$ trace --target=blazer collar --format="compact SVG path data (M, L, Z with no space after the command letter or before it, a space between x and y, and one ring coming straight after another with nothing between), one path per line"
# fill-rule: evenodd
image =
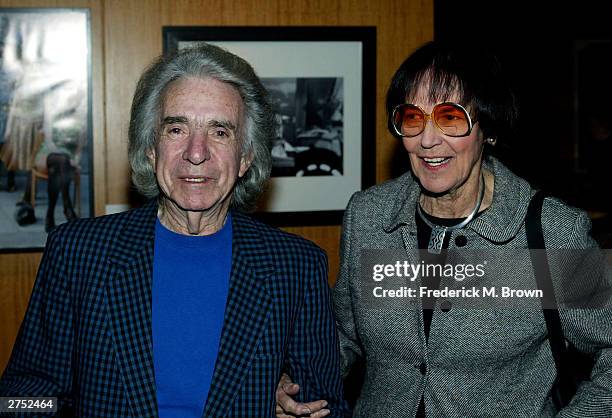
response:
M492 242L501 243L505 242L516 236L524 222L532 190L528 183L514 174L504 165L493 157L487 157L483 162L484 167L493 173L495 178L493 201L488 209L466 227ZM419 183L412 173L408 172L396 180L399 184L397 196L401 196L405 198L395 199L391 197L385 212L387 216L382 226L386 232L390 232L401 226L405 226L410 231L416 231L415 212L421 190Z
M152 283L155 221L157 217L157 204L154 200L142 208L132 212L109 257L111 275L107 285L108 308L110 328L117 353L117 360L123 377L126 394L134 416L157 416L157 408L152 339ZM249 365L264 331L269 314L270 298L265 281L273 272L271 255L261 237L256 222L239 212L232 212L232 263L228 296L220 345L204 415L209 416L223 416L231 406L249 369Z
M157 407L152 344L151 308L154 241L154 231L157 212L157 202L151 201L142 208L127 213L128 218L117 238L109 256L110 272L109 279L106 284L109 325L116 353L117 361L123 380L126 397L129 402L132 416L144 416L157 417Z
M254 220L238 212L232 212L233 237L232 264L229 289L220 344L207 402L205 406L204 416L226 416L242 386L250 367L251 362L265 330L269 315L271 300L266 279L273 274L272 257L260 234L260 229Z

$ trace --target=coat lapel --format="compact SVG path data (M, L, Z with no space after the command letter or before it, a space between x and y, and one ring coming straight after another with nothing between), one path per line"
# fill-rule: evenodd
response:
M154 372L151 317L152 277L154 228L157 210L157 206L153 201L140 210L134 211L131 220L125 225L109 258L111 275L106 288L110 330L116 351L117 361L123 380L126 396L129 402L132 416L140 416L157 417L156 389Z
M269 315L270 297L266 288L265 279L273 273L271 257L259 234L253 220L235 211L232 215L233 224L232 261L228 298L226 305L223 328L214 372L203 416L225 416L242 386L243 381L249 371L251 361L264 331Z

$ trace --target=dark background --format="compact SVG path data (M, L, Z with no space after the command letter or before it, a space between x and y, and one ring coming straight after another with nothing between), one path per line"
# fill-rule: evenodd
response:
M508 75L519 100L521 116L517 136L506 144L499 144L502 160L516 172L534 185L562 198L570 204L589 210L594 223L594 233L601 243L611 248L610 236L612 231L609 212L611 212L610 183L612 167L612 137L599 142L594 161L582 161L582 169L577 169L575 147L577 127L575 102L579 96L576 90L576 44L586 40L612 40L612 14L607 1L554 2L550 1L468 1L434 0L434 38L441 40L462 40L469 44L480 44L494 51L500 59ZM586 80L596 80L591 89L586 90L584 79L580 85L581 104L587 97L601 109L612 129L612 88L612 58L605 48L599 53L591 55Z

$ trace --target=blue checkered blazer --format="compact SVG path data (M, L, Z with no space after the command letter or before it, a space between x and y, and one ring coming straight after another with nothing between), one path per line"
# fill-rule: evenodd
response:
M142 208L119 214L69 223L50 234L27 311L8 365L0 382L0 396L58 396L60 404L73 409L78 416L107 417L156 417L157 409L152 347L151 300L154 228L158 204L153 202ZM303 239L262 224L243 214L233 213L233 249L230 285L219 352L203 417L243 416L248 417L274 417L275 389L282 371L286 369L301 386L301 399L327 399L335 417L348 414L342 395L337 337L327 284L327 262L325 254L315 245Z

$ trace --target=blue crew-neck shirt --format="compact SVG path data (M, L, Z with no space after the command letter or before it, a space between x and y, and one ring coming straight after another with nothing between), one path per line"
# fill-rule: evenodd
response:
M179 234L169 230L157 220L155 230L152 299L152 319L153 353L159 414L161 418L182 417L194 417L201 418L208 395L218 351L231 272L232 236L231 216L229 214L223 228L214 234L205 236L191 236Z

